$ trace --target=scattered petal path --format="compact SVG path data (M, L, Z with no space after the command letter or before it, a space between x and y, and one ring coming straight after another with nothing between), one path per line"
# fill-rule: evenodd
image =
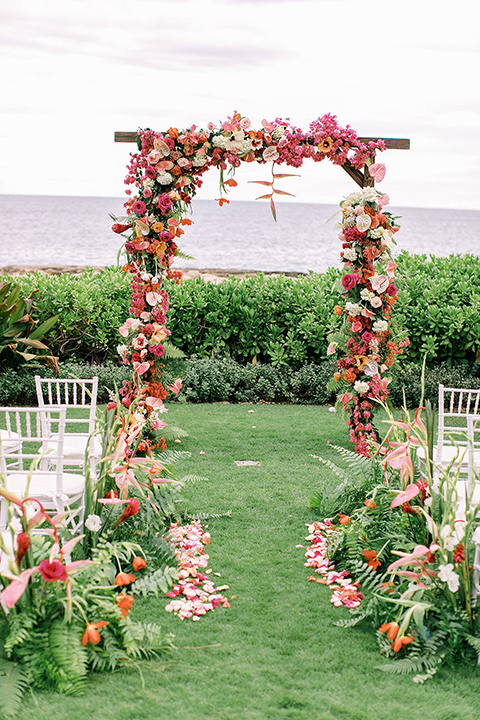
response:
M308 580L329 586L333 591L331 602L337 607L344 605L350 609L357 608L364 596L359 592L358 583L352 583L348 576L347 571L336 572L334 565L330 563L327 552L328 546L328 539L337 531L335 526L328 518L324 523L316 522L307 525L309 534L306 538L312 544L307 549L305 555L307 559L304 566L314 568L314 572L322 577L309 576Z
M170 528L166 539L173 545L180 565L179 580L166 595L172 600L165 606L166 612L172 612L183 620L190 618L194 621L198 621L201 616L221 605L226 608L230 607L228 600L221 592L229 589L228 585L223 585L216 588L208 576L212 571L207 569L209 558L204 549L210 542L210 535L198 520L186 525L173 524Z

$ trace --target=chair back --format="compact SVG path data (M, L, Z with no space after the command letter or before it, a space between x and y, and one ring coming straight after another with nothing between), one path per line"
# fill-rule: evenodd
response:
M65 406L67 413L68 434L78 434L89 436L94 433L98 388L98 375L91 379L75 379L41 378L37 374L35 382L38 404L40 408ZM88 410L88 417L75 418L69 410L81 409Z
M462 437L459 433L467 434L468 430L467 416L480 414L480 389L449 388L440 383L439 388L438 413L438 429L437 446L441 460L442 450L445 445L456 445L465 447L467 443L466 437Z
M480 453L480 414L470 414L467 416L468 452L468 470L467 491L469 498L472 490L476 487L479 478L478 457ZM472 498L476 503L480 503L480 497L477 492Z
M28 408L10 407L0 407L0 423L3 431L0 435L0 471L4 479L24 476L32 471L39 476L46 476L55 473L57 493L63 493L63 449L66 418L66 409L62 407L48 409L33 407Z

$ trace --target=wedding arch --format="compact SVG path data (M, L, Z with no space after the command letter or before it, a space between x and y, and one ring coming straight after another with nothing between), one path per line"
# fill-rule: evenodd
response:
M226 190L237 185L233 177L235 168L244 162L271 164L271 180L256 181L267 189L260 197L269 200L272 212L276 219L275 195L289 195L274 184L288 174L275 172L279 164L300 168L307 157L316 163L328 160L344 169L361 189L341 201L342 219L340 224L341 256L346 271L338 287L342 297L334 311L343 320L340 330L332 335L327 354L340 353L334 379L340 400L349 416L350 436L358 452L368 454L368 442L376 438L372 420L374 402L387 399L389 379L385 374L408 341L393 342L390 338L390 314L396 299L395 266L390 253L398 226L387 209L389 197L375 189L375 181L380 182L385 174L385 165L375 162L376 153L388 149L409 149L409 140L359 137L350 126L340 127L335 116L327 114L311 122L306 133L286 120L263 121L260 128L254 130L249 119L235 111L224 123L209 123L205 130L194 125L183 131L171 126L165 133L147 129L136 132L115 132L115 142L136 142L138 151L131 154L125 181L127 187L126 216L115 222L112 229L123 236L128 260L124 270L131 273L131 316L119 330L125 342L118 348L124 362L132 366L132 383L125 383L121 391L124 405L129 407L134 400L153 430L163 425L160 417L168 391L178 392L180 383L164 388L161 379L163 344L170 333L165 325L169 299L164 280L180 282L181 272L171 268L175 257L181 254L177 242L192 221L186 214L206 171L215 166L220 172L220 205L230 202L224 197Z

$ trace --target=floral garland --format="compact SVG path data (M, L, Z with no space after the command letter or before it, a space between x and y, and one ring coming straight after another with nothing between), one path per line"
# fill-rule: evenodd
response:
M146 415L154 414L153 425L157 424L167 392L160 380L165 341L170 334L165 325L168 302L165 280L180 282L181 272L170 269L175 257L181 256L177 241L192 222L185 215L197 190L202 184L202 175L213 166L220 170L221 192L237 184L232 178L225 181L223 173L229 166L231 172L243 162L282 163L299 168L306 157L318 162L328 159L338 166L348 164L359 170L372 163L376 151L386 149L383 140L362 143L352 128L339 126L335 116L328 114L312 122L307 133L280 118L270 122L264 120L260 129L252 130L250 120L236 112L219 126L209 122L206 130L194 126L182 131L172 127L165 132L140 130L137 135L138 153L132 153L126 180L127 189L126 216L115 222L112 229L119 234L127 233L125 245L128 260L123 270L131 272L131 317L120 330L125 342L117 348L125 364L131 364L133 371L132 383L125 383L121 391L124 403L128 408L134 398L138 401L138 410ZM218 200L220 205L230 202L222 196ZM272 186L271 204L274 211L273 194L273 183L267 183Z
M343 294L344 303L334 308L335 315L344 318L341 331L330 336L330 343L327 354L334 354L338 348L343 351L344 356L338 360L334 380L344 391L339 398L345 410L351 412L347 424L350 428L350 438L360 454L369 455L369 442L378 440L373 424L373 408L377 401L384 402L387 398L390 379L384 375L394 362L394 356L402 352L409 343L408 337L397 343L388 339L390 314L397 299L397 290L394 273L397 266L392 260L390 252L395 243L394 235L399 229L393 216L384 209L389 202L388 195L380 193L372 187L366 187L361 191L352 193L341 203L342 213L339 237L342 242L342 260L347 271L336 288ZM370 167L370 173L382 180L384 173L383 166L376 165Z

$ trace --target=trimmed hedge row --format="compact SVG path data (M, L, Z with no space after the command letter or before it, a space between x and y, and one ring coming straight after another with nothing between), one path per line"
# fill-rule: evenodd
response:
M244 280L232 277L217 285L200 279L188 280L178 286L169 283L170 307L168 322L172 342L189 356L210 357L229 357L243 363L254 361L297 369L308 363L319 363L326 358L327 336L339 321L332 311L340 296L331 289L342 271L332 268L322 275L313 274L295 279L283 277L267 278L261 274ZM410 255L404 251L398 259L397 281L399 296L393 316L398 333L406 332L412 342L405 358L420 363L426 353L429 365L471 363L480 355L480 257L472 255L442 258ZM81 275L42 276L38 273L18 279L25 290L39 288L39 320L58 314L60 318L46 338L53 353L65 360L120 363L115 349L120 341L117 329L129 315L129 279L117 269L109 268L98 274L88 271Z
M257 364L240 364L231 359L209 359L195 358L190 360L170 361L166 365L165 380L168 385L177 377L183 378L183 388L178 396L169 396L168 402L279 402L321 404L329 404L335 402L335 394L325 389L335 369L335 361L330 360L317 364L307 364L296 370L280 366ZM438 396L438 384L443 382L446 386L480 388L480 369L478 364L454 368L446 366L428 369L425 381L425 398L436 404ZM130 370L125 366L119 367L65 363L60 365L60 376L88 378L99 375L99 402L106 402L109 398L109 389L120 386L124 380L130 379ZM397 369L390 385L390 399L395 406L402 407L404 392L408 408L419 406L422 397L421 376L422 370L419 364L408 363ZM25 405L36 404L36 398L33 373L10 370L0 376L0 405ZM53 375L48 369L40 368L35 372L44 376Z

